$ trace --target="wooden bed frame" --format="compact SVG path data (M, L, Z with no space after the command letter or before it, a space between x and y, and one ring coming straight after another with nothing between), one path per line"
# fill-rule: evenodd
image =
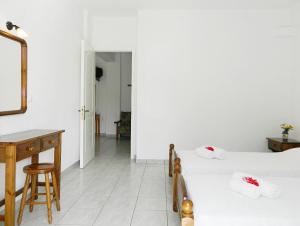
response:
M181 226L194 226L193 201L189 199L187 192L185 181L182 175L181 174L181 167L180 158L178 157L174 148L174 144L170 144L169 149L169 176L173 178L172 183L173 181L173 211L178 212L181 220Z
M179 174L181 174L181 160L176 153L174 144L170 144L169 147L169 177L172 177L172 192L173 210L174 212L178 212L178 197L177 186L178 182Z

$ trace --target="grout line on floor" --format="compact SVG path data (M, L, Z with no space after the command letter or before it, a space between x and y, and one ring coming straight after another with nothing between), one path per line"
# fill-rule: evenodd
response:
M121 172L118 176L118 181L117 179L112 189L111 190L111 191L104 203L104 204L99 212L96 217L93 223L92 222L92 226L94 225L98 218L101 214L104 208L108 201L112 196L113 191L114 191L117 186L119 182L120 177L121 179L121 174L122 174ZM126 168L126 165L124 165L122 169ZM110 164L113 160L113 158L112 158L110 162ZM116 154L112 157L116 156L118 154Z
M168 178L166 176L166 167L164 163L164 170L165 184L165 193L166 207L166 212L167 226L169 226L168 209L168 205L167 190L167 180Z
M60 222L70 211L75 205L78 201L80 199L75 199L74 202L69 208L59 221ZM105 167L106 166L113 161L113 156L109 161L105 163ZM84 190L80 192L80 195L84 193L89 187L88 185ZM99 213L99 214L101 213L104 206L109 198L110 197L108 197L105 202L105 203L102 207ZM89 167L87 166L91 164L96 160L93 160L85 167ZM92 179L91 182L87 183L89 184L92 184L93 183ZM95 221L98 217L98 214L96 219L95 217ZM91 226L96 222L94 221L92 225ZM85 169L81 169L79 170L83 170ZM68 182L70 183L73 181Z
M132 213L131 219L130 222L130 226L132 226L132 223L134 215L136 210L137 204L139 197L140 192L143 181L143 180L145 173L147 165L146 163L144 166L143 174L142 175L142 179L140 184L138 193L137 195L135 204L134 209Z

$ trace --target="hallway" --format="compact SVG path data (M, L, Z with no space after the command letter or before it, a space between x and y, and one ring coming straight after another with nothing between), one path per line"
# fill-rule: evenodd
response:
M179 226L179 221L178 215L172 212L171 199L171 181L168 176L168 167L167 163L136 163L130 160L130 144L129 140L121 140L119 145L114 138L101 137L97 142L96 158L83 170L77 166L64 172L62 178L62 186L61 203L62 209L59 214L53 205L53 224L59 226L167 226ZM42 206L36 206L33 213L29 213L28 208L24 211L23 226L43 226L48 225L46 207Z

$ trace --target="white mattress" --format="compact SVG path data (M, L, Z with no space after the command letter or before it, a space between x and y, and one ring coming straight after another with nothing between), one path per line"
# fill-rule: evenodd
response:
M220 176L214 175L190 175L185 178L187 185L188 192L194 204L195 226L300 226L300 191L300 179L294 178L274 177L266 178L270 181L279 186L282 192L280 197L277 199L260 198L256 200L250 199L232 191L229 186L230 175L224 175Z
M295 177L300 176L300 148L296 148L285 152L275 153L249 152L226 152L225 159L221 160L213 159L206 159L198 156L194 150L176 151L178 155L181 159L182 170L182 174L184 175L192 173L201 174L229 174L233 173L237 171L242 171L257 175L270 176Z

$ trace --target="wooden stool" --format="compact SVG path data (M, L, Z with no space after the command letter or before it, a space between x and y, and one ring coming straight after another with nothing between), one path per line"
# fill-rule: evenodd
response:
M60 210L60 204L59 200L57 196L58 193L57 184L55 173L55 168L54 164L48 163L39 163L35 164L32 164L24 167L23 170L26 175L26 179L23 191L21 203L18 218L18 225L20 225L22 221L23 213L25 204L30 204L30 212L34 211L33 210L33 205L47 204L48 214L48 220L49 224L52 224L52 217L51 204L54 199L56 202L56 207L59 212ZM39 174L45 174L45 187L46 193L40 193L36 191L37 185L37 179ZM38 202L34 200L40 195L46 195L46 202ZM31 195L29 200L27 200L27 194L30 184L30 177L31 179ZM49 174L51 174L52 180L53 189L53 193L50 193L50 185ZM51 201L51 194L54 197Z

